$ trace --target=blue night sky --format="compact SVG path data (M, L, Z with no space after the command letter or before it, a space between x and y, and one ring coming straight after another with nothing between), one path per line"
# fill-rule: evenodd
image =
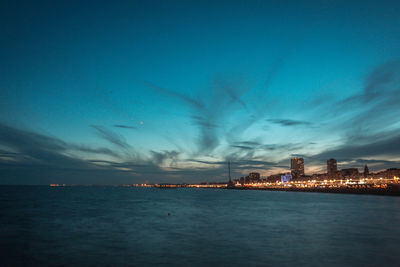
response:
M373 171L400 166L400 5L397 1L99 1L2 1L0 11L0 178L0 184L111 184L153 182L178 182L227 181L226 162L231 159L234 179L254 170L265 175L288 171L291 156L305 157L306 174L326 172L326 160L333 157L338 160L339 168L368 166Z

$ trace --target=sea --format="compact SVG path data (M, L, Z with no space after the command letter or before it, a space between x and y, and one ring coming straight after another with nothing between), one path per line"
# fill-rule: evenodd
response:
M169 189L99 186L49 187L45 186L0 186L0 266L400 266L400 198L388 196L293 192L279 192L247 190L206 189L193 189L187 188Z

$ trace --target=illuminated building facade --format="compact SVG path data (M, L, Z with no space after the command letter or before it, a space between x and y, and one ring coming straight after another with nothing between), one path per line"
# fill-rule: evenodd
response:
M337 173L337 161L335 159L331 158L332 159L327 160L327 173L328 177L335 177Z
M390 168L385 171L384 172L384 177L388 178L392 178L393 176L400 177L400 169L394 168Z
M292 177L291 173L287 173L287 174L281 176L281 181L282 183L286 183L291 181L293 177Z
M299 178L304 175L304 159L302 158L298 158L296 157L291 159L291 173L293 178Z

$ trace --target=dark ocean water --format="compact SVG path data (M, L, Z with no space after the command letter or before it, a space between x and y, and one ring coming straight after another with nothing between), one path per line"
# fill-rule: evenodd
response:
M50 265L67 266L149 266L169 265L180 266L393 266L400 266L400 197L289 192L247 191L210 189L170 189L103 187L61 187L55 188L36 186L0 186L0 230L1 266L46 266Z

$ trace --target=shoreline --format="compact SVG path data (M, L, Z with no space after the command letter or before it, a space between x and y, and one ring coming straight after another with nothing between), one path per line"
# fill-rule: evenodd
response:
M252 190L275 191L299 192L322 193L345 194L362 194L373 195L396 196L400 196L400 190L380 188L266 188L244 187L236 187L234 188L224 188L230 190Z
M0 185L0 187L32 187L30 186L39 187L59 188L72 187L122 187L127 188L131 187L142 188L172 189L188 188L199 189L212 189L235 190L248 190L271 191L301 192L316 193L346 194L368 195L372 195L391 196L400 197L400 186L393 187L389 188L378 188L366 187L362 188L340 187L325 188L309 187L305 188L299 187L286 187L288 188L280 187L233 187L229 188L221 186L222 187L193 187L185 185L161 186L135 186L113 185L61 185L57 186L45 185Z

